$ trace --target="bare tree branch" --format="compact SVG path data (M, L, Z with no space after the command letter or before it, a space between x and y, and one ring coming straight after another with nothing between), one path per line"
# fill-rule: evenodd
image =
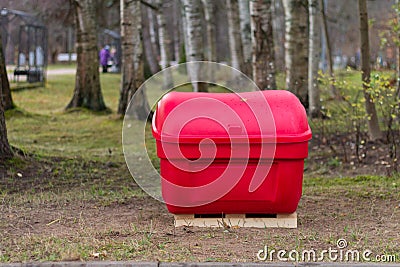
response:
M156 11L157 13L159 10L159 6L157 6L145 1L146 0L140 0L141 3L147 7L148 7Z

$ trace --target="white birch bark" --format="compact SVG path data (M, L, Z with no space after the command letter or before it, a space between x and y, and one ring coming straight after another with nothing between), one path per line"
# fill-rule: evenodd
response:
M186 16L185 5L184 0L182 0L180 1L181 5L181 9L182 25L181 23L182 28L181 28L183 39L184 42L183 42L185 53L185 62L187 62L189 57L189 53L188 42L189 44L188 37L187 19Z
M163 71L163 89L165 90L173 88L173 80L171 70L166 68L170 67L171 55L170 48L171 40L167 31L164 12L166 7L167 2L162 0L158 0L158 5L159 9L157 14L158 30L159 37L160 55L160 64L163 69L168 69Z
M320 97L318 83L318 74L319 64L321 52L321 34L320 36L321 28L321 21L319 9L321 8L319 4L321 2L318 0L309 0L309 40L309 55L308 78L309 107L308 113L312 117L318 117L320 114Z
M186 48L187 62L196 61L204 61L203 43L202 26L201 6L199 0L183 0L182 2L184 6L185 19L186 29ZM193 88L195 92L207 91L207 87L205 83L196 82L201 80L201 72L202 70L197 67L200 65L189 65L189 74L192 81Z
M249 0L239 0L239 7L240 25L241 37L243 49L244 61L247 65L251 64L252 56L252 45L251 30L250 13L250 9Z
M216 39L215 30L216 32L215 23L215 2L212 0L202 0L203 5L204 9L204 14L206 23L207 41L207 57L206 57L208 61L216 62ZM214 72L212 68L211 67L208 71L208 77L211 82L215 82L215 77Z
M182 18L181 14L182 14L181 10L180 1L174 0L172 4L173 6L173 18L174 32L173 36L174 46L174 58L176 62L180 62L182 55L181 56L183 42L182 39Z
M161 69L157 58L157 54L155 50L154 51L155 47L152 43L150 35L149 23L148 14L150 8L145 8L142 13L142 27L143 42L144 50L147 62L149 66L151 73L154 74L160 71Z
M120 4L121 20L121 33L122 55L122 74L120 96L118 111L119 114L124 114L127 108L129 102L134 95L136 96L133 100L133 106L130 110L133 114L128 114L139 120L146 120L150 110L144 90L141 90L139 94L135 94L144 81L144 75L143 52L141 36L142 27L141 24L141 5L140 0L121 0Z
M244 68L244 60L243 49L240 31L240 24L239 13L238 0L226 0L227 12L229 29L228 30L230 50L231 59L231 63L232 67L243 72Z
M146 14L147 12L148 24L149 32L151 44L152 44L154 53L155 53L157 59L158 61L159 55L160 57L159 50L158 42L156 27L156 19L157 19L154 13L156 13L152 10L154 9L148 8ZM153 4L153 0L146 0L151 4Z
M307 27L308 17L308 6L306 1L300 0L283 0L283 2L285 13L285 58L286 80L286 89L294 93L305 107L308 108L308 31Z
M216 32L215 25L215 12L214 14L215 8L215 4L213 0L202 0L202 1L204 8L204 14L206 23L207 39L207 60L215 62L216 60L216 41L215 30Z
M273 0L273 31L274 35L275 53L275 61L276 69L282 72L284 72L284 59L285 51L284 44L285 26L284 11L283 7L282 0Z
M275 62L274 43L272 22L272 0L250 0L251 26L252 48L253 79L261 90L276 89L275 70Z

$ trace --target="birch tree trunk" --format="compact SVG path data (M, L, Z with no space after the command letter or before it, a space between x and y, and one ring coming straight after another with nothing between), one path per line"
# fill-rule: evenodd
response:
M180 3L181 2L176 0L172 2L174 15L173 17L174 33L173 37L174 43L174 58L177 63L181 62L182 56L183 55L181 55L183 42L182 41L182 20Z
M122 74L118 114L124 114L130 101L134 95L132 113L130 115L139 120L147 120L147 115L150 111L150 109L144 90L141 90L140 93L135 94L144 81L144 76L143 53L141 35L141 5L140 0L120 0L121 24L122 59Z
M322 17L323 29L325 38L326 46L326 54L328 66L328 73L331 79L331 85L330 83L331 91L331 95L336 98L339 98L338 94L335 87L334 82L335 80L333 67L332 52L331 47L330 38L328 30L327 19L325 9L326 9L324 0L319 0L319 4L321 12Z
M2 36L1 37L2 30L0 30L0 77L1 81L2 93L0 99L3 102L3 106L4 110L9 110L14 108L15 106L13 102L11 93L10 86L7 74L5 59L3 47Z
M0 160L2 160L12 158L13 154L8 141L6 125L5 119L4 108L4 86L5 84L9 86L7 74L5 67L5 58L3 54L3 50L1 38L1 29L0 31L0 59L1 69L0 67L2 81L0 84Z
M275 60L274 43L272 23L272 0L250 0L251 24L252 50L253 78L259 88L262 90L276 89L275 70Z
M188 35L187 19L186 16L185 5L184 0L180 0L181 14L182 22L181 29L184 42L183 41L184 53L185 51L184 55L185 59L184 62L187 62L189 57L188 51L189 53L188 42L189 44Z
M283 72L285 71L284 65L285 50L284 46L285 32L285 25L284 10L282 0L273 0L273 30L275 49L275 66L278 71Z
M92 0L75 0L73 3L76 14L76 24L77 40L76 44L77 58L77 66L75 86L74 94L72 99L66 108L82 107L97 111L105 110L106 108L101 90L99 75L99 63L97 41L97 33L95 16L94 3Z
M396 62L397 81L397 92L400 93L400 45L397 45ZM395 4L396 10L396 16L398 24L400 24L400 0L396 0ZM398 28L397 33L397 40L400 41L400 31ZM400 97L400 95L396 96L399 97Z
M154 13L153 9L149 8L147 8L147 13L146 11L147 16L148 26L150 37L151 44L153 48L153 50L156 56L156 57L157 62L160 56L159 51L159 42L157 34L156 25L157 27L156 19L157 19L155 14ZM153 5L154 0L148 0L149 3Z
M365 103L366 111L368 118L368 126L370 138L373 140L377 140L382 138L382 133L379 126L379 123L375 105L372 98L368 91L370 87L370 67L369 34L368 19L367 0L358 0L359 13L360 25L361 49L361 60L362 76L363 90L365 99Z
M216 22L215 17L215 5L213 0L202 0L202 1L204 8L204 12L206 24L207 40L207 60L215 62L216 60L216 37L215 33L216 31L215 26Z
M142 30L144 46L144 50L147 62L149 66L151 73L154 74L160 71L161 69L157 59L157 54L152 43L149 30L149 21L148 16L149 8L145 8L145 9L142 13L142 22L143 30Z
M215 2L212 0L202 0L202 1L204 8L204 12L206 24L207 40L207 57L206 57L208 61L216 62L217 61L216 54L216 38L215 31L216 33L215 24ZM208 76L211 82L215 82L215 77L214 72L212 68L211 67L208 71Z
M250 11L250 7L249 0L239 0L239 12L240 24L241 38L243 49L244 63L245 73L250 74L252 73L251 68L252 70L252 43L251 30Z
M319 117L321 112L320 107L320 97L318 83L318 73L319 65L321 50L320 34L321 30L321 20L319 15L320 1L318 0L309 0L309 40L309 54L308 77L309 108L308 112L310 117Z
M228 30L230 50L231 59L231 63L232 67L240 71L244 71L244 58L243 49L240 30L239 9L238 4L238 0L226 0L227 12L229 29Z
M294 93L299 99L304 106L308 109L308 31L307 27L308 17L308 7L307 2L300 0L283 0L283 2L285 13L285 48L286 82L286 89Z
M186 32L187 36L185 41L187 42L186 46L187 50L186 53L188 62L195 61L203 61L204 59L203 44L201 12L201 6L199 0L183 0L184 9L186 24ZM189 72L192 82L193 88L195 92L207 92L207 84L200 82L195 82L200 80L202 70L193 65L189 66Z
M168 33L166 27L164 11L166 7L167 2L164 0L158 0L158 5L159 9L157 14L158 30L159 37L160 55L160 61L162 69L166 69L166 68L170 67L171 55L170 48L171 40ZM163 71L163 90L172 89L173 87L173 80L171 71L172 70L168 69Z

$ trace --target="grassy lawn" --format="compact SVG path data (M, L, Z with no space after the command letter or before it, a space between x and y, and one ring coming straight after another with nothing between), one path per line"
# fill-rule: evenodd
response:
M73 95L74 75L50 76L45 88L12 92L17 109L6 113L10 143L24 152L27 156L14 159L8 167L0 166L0 262L58 261L63 260L99 260L170 261L257 261L256 253L266 245L271 249L298 250L314 248L319 251L336 247L337 239L346 239L349 249L370 250L376 255L394 255L400 263L400 176L396 174L391 175L373 174L374 166L354 165L353 173L344 170L341 158L332 158L330 153L320 149L319 143L310 143L310 155L307 161L302 199L299 205L299 227L295 229L250 229L174 228L173 218L162 204L147 196L135 183L126 166L121 145L122 120L116 113L119 95L120 76L113 74L100 75L105 102L111 112L95 113L79 109L66 112L65 107ZM319 122L312 122L314 135L321 134ZM356 83L359 73L355 72L346 77ZM322 153L327 153L328 161L321 161ZM153 149L150 158L157 160ZM145 135L151 139L150 127ZM278 83L284 84L281 77ZM54 69L63 68L55 65Z

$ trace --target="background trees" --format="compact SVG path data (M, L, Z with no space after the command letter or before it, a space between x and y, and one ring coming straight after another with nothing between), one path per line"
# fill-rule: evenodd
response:
M370 85L370 77L371 73L370 64L370 54L368 22L368 17L367 4L366 0L358 0L359 11L360 25L361 47L361 56L363 89L365 100L365 104L366 110L368 117L368 126L370 137L374 140L382 138L382 134L380 130L377 112L373 100L369 91Z
M398 17L391 7L397 0L368 1L367 10L371 18L368 30L364 25L360 35L358 12L358 1L313 0L306 1L294 0L226 0L222 1L200 0L140 0L135 4L141 8L140 18L136 18L136 9L119 0L86 0L66 1L56 0L28 1L14 1L0 0L0 5L32 13L42 20L48 27L50 62L56 62L59 53L77 52L77 76L73 97L67 107L84 107L95 110L102 110L106 108L102 95L97 66L98 49L110 42L97 37L105 28L120 32L123 40L122 47L124 51L120 100L118 113L123 114L131 97L146 77L174 64L187 61L204 60L227 62L252 77L261 89L286 89L295 93L307 109L311 117L320 117L328 101L339 104L342 99L347 100L335 74L342 74L346 67L363 70L364 91L367 99L364 111L370 120L366 121L372 139L376 139L379 134L378 127L383 129L380 106L374 110L375 94L368 95L372 88L368 79L368 68L398 68L398 43L391 41L382 46L380 31L389 30L387 21ZM17 27L11 23L7 29L3 26L6 64L15 63L15 33L6 34ZM3 102L6 110L13 107L11 93L3 77ZM172 84L171 76L166 73L163 88L170 88ZM194 83L194 91L206 91L205 84ZM190 73L194 80L198 79L200 71L191 69ZM148 109L144 94L139 105L144 110ZM133 36L127 28L132 23L141 27L132 29ZM326 78L321 72L329 76L327 85L320 81ZM362 11L361 18L364 24L365 19ZM367 41L366 32L372 37ZM248 65L251 56L252 66Z
M8 142L7 132L5 118L4 109L4 105L5 101L3 99L4 85L9 86L8 83L7 73L6 72L5 65L2 42L1 41L2 34L0 31L0 75L2 81L0 84L0 160L11 158L13 154L11 150L10 146Z
M160 60L162 68L165 69L169 67L172 59L171 56L171 39L166 27L166 23L165 16L164 12L166 12L167 2L159 0L157 3L158 9L157 14L158 32L159 38L160 56ZM173 84L172 75L170 70L163 71L163 89L168 89L172 88Z
M252 0L250 3L251 25L252 56L253 79L261 90L276 89L275 55L274 46L273 29L272 25L273 21L272 14L272 7L273 1L267 0Z
M4 102L0 101L0 160L1 160L13 157L12 156L12 152L10 146L8 142L7 131L6 125L5 118L3 103ZM2 93L2 90L0 90L0 93Z
M307 2L300 0L283 0L283 2L285 13L285 54L286 76L286 89L294 93L305 107L308 107L308 87L307 89L308 73L308 7Z
M239 7L238 0L226 0L227 14L229 26L228 29L229 42L231 58L231 66L239 70L244 71L244 55L240 29Z
M130 101L140 86L144 81L144 74L143 53L141 37L142 28L141 25L141 5L140 0L130 1L132 0L121 0L121 27L122 49L122 76L118 109L118 114L124 114ZM146 96L143 90L134 98L133 109L133 116L140 120L146 120L149 109L149 107Z
M3 106L2 104L3 112L5 111L3 110L8 110L14 108L14 104L12 98L9 81L7 75L4 53L3 52L3 47L2 34L0 31L0 68L1 92L0 103L2 100Z
M240 27L242 45L243 49L244 65L244 70L243 70L247 75L251 75L252 63L252 47L251 26L251 22L250 9L249 0L240 0L238 1L239 5L239 9Z
M186 53L187 61L201 61L205 59L204 54L203 34L202 36L203 29L202 26L201 5L200 1L196 0L184 0L182 1L184 8L186 31L185 30L186 37L185 39L187 52ZM201 70L194 66L189 66L189 74L192 80L192 81L196 81L200 80ZM207 86L205 83L193 82L193 85L194 91L201 92L207 92Z
M321 44L320 37L321 28L320 25L320 12L319 12L321 8L320 4L320 0L309 0L309 49L308 82L309 104L309 112L308 112L311 117L318 117L320 114L320 98L318 80L318 73L320 58L320 51L321 53L320 44Z
M75 0L72 2L75 11L77 40L76 44L77 60L77 71L75 87L73 96L66 108L83 107L97 111L105 110L106 108L102 95L98 68L99 64L98 54L100 53L97 44L97 25L93 0Z
M211 0L202 0L202 1L204 8L204 16L206 25L207 39L207 45L206 49L207 53L207 60L215 62L216 60L217 62L216 51L216 26L215 5L215 1Z

